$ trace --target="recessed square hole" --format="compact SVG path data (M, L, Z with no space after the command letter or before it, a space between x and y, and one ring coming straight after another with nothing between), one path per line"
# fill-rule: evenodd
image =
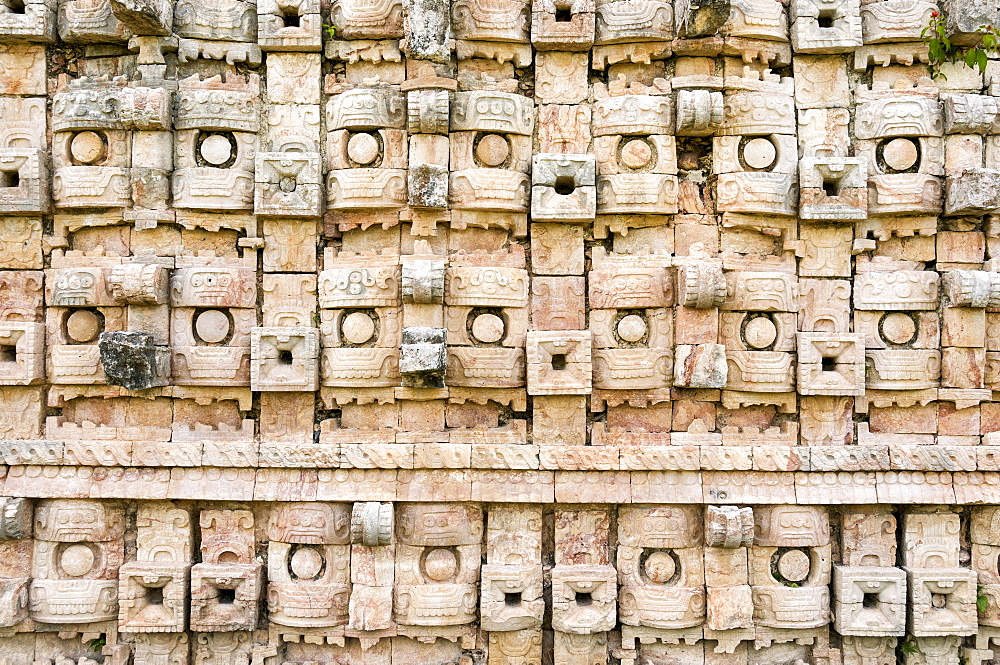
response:
M512 607L520 606L522 600L521 593L505 593L505 605Z
M576 189L575 180L572 176L558 176L555 181L554 189L558 195L568 195L573 193Z
M839 184L835 181L824 181L823 185L823 189L826 196L831 197L835 197L839 195Z
M282 13L282 18L284 23L284 27L300 27L300 17L297 9L285 9Z
M6 0L5 3L9 13L16 14L25 14L26 12L25 4L23 0Z
M591 593L585 593L577 592L575 597L575 601L578 606L588 606L592 605L593 601Z
M18 187L20 183L19 171L0 171L0 187Z
M822 371L827 372L831 372L836 371L836 359L832 357L823 357L821 363Z
M145 599L148 605L163 605L163 587L146 587Z
M236 589L220 588L218 590L218 603L222 605L231 605L235 603Z
M821 12L817 19L818 27L823 28L830 28L834 27L835 14L827 12Z
M17 356L16 347L12 345L0 345L0 362L17 362Z
M291 351L287 350L283 350L279 352L278 359L278 363L282 365L291 365L293 362L293 356Z
M862 604L864 608L873 608L877 607L878 603L878 593L864 593L863 600Z
M557 7L555 14L555 22L572 22L572 13L570 7Z
M553 369L558 371L565 370L567 366L567 360L565 354L553 354L551 357L551 365Z

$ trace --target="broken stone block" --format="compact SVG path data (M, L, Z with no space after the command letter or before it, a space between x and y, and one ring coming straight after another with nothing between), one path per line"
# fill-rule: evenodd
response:
M350 534L352 542L368 547L385 546L389 545L392 539L394 519L393 507L392 503L366 502L359 502L354 504L351 516Z
M753 510L749 507L742 508L734 506L708 506L706 510L706 544L711 547L732 548L746 547L753 543Z
M1000 307L1000 273L983 271L957 270L946 271L942 276L942 285L947 301L948 306L952 308L963 307L971 308L988 307Z
M142 390L169 384L169 353L166 348L156 346L152 334L128 331L101 332L99 339L100 360L108 384L121 386L129 390Z
M949 176L946 181L946 192L944 208L944 216L977 215L994 212L1000 207L1000 170L979 168L967 170L956 176Z
M403 38L400 44L400 48L407 58L437 62L444 64L450 63L451 54L448 42L452 37L450 14L438 0L404 0L404 9Z
M725 346L720 344L681 344L676 346L674 369L674 385L679 387L694 388L721 388L726 386L728 379L728 369Z
M173 24L173 3L166 0L110 0L111 9L115 17L136 35L148 35L165 36L170 34Z
M399 371L404 385L411 387L423 387L432 388L443 387L447 354L445 329L422 326L410 326L402 328L402 343L400 349Z

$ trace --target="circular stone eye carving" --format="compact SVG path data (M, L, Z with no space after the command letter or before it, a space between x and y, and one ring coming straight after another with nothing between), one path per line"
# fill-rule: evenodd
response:
M341 322L341 334L343 338L347 343L355 345L361 345L370 342L376 334L377 329L376 320L371 313L364 311L355 311L346 315Z
M779 554L777 560L777 571L786 585L790 583L797 585L806 580L809 575L811 568L811 562L808 553L800 549L789 549Z
M357 164L366 166L372 164L379 156L381 152L381 147L379 139L375 135L368 133L358 133L353 135L348 139L347 152L349 159Z
M917 321L907 313L899 312L891 312L885 314L879 322L879 334L888 344L900 346L913 343L916 339L918 331Z
M235 163L238 152L235 136L230 132L223 133L203 133L199 135L196 149L197 161L200 166L208 166L220 168L229 168Z
M99 312L88 309L78 309L70 313L65 322L66 332L67 337L73 342L82 344L91 342L97 338L104 328L104 318Z
M504 137L498 134L486 134L479 137L474 147L474 155L476 159L482 166L489 167L498 167L504 164L510 155L511 149L508 140Z
M476 315L472 322L471 331L476 340L482 343L489 344L493 344L498 342L504 338L505 326L503 319L498 315L491 313L483 313Z
M675 553L668 551L654 551L647 556L642 564L642 571L645 577L651 582L657 584L666 584L675 578L679 573L680 566Z
M70 144L70 153L74 163L85 165L97 164L104 161L107 156L107 143L103 135L94 131L83 131L75 134L72 138Z
M636 170L644 168L652 162L654 157L654 149L646 139L640 138L634 138L627 141L621 146L620 151L619 160L621 164L630 169Z
M773 168L777 159L777 151L776 147L770 138L762 137L743 139L740 150L740 159L745 167L755 171L768 171Z
M319 577L325 565L325 560L321 552L316 548L308 546L304 546L294 550L290 558L289 569L295 579L312 580Z
M226 340L232 329L232 324L228 315L221 310L209 309L195 313L194 329L197 339L208 344L217 344Z
M454 552L448 549L440 548L429 551L424 558L423 566L425 575L430 579L436 582L444 582L453 578L458 573L458 560Z
M777 339L778 332L776 324L767 314L758 316L744 318L742 329L742 334L743 340L747 347L753 350L766 350L773 346Z
M620 338L626 342L631 343L637 343L644 339L648 332L648 327L646 322L643 317L637 314L627 314L618 321L615 331Z
M62 571L66 574L72 577L82 577L92 570L96 562L96 558L92 549L86 545L77 543L67 547L62 551L59 561Z
M920 147L918 142L911 138L892 138L881 141L876 147L876 160L887 173L894 173L913 172L919 168L920 154Z

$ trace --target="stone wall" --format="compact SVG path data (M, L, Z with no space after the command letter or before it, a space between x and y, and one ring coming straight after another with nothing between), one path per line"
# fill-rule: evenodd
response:
M0 0L0 665L837 665L977 665L991 662L1000 629L1000 421L1000 158L1000 60L980 71L949 65L932 81L921 31L939 6L922 0L458 0ZM1000 24L996 6L945 0L951 33L968 41L981 23Z

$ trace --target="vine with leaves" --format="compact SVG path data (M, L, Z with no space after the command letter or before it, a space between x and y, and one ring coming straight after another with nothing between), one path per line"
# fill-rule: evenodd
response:
M954 64L961 63L985 73L990 56L1000 55L1000 32L991 25L981 25L977 32L979 39L972 45L957 45L951 40L946 27L946 18L941 12L933 11L931 15L929 24L921 31L921 37L928 47L928 65L931 77L935 79L948 77L940 70L943 64L950 63Z

